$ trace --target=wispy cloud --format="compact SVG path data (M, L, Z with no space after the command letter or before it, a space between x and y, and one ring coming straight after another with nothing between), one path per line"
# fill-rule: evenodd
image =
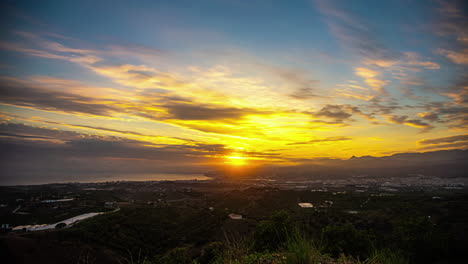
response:
M436 32L441 36L451 38L458 42L458 45L449 47L438 48L437 53L446 57L455 64L468 64L468 34L466 28L468 28L468 13L466 5L463 1L450 1L442 0L438 1L439 5L438 11L440 15L439 19L434 25Z
M418 119L410 119L407 115L401 116L394 115L390 115L386 117L388 121L395 124L402 124L413 127L418 128L423 128L422 132L426 132L429 130L435 128L430 124L428 123Z
M352 137L342 136L338 136L336 137L328 137L319 139L315 139L303 142L297 142L287 144L289 145L300 145L313 144L325 142L329 142L346 141L354 139Z
M439 138L427 139L419 141L418 140L418 144L425 145L441 144L446 143L452 143L462 141L468 141L468 135L458 135L454 136L446 137Z

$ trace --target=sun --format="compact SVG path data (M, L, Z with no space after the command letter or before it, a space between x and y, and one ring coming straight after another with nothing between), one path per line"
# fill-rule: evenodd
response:
M226 161L225 163L236 166L242 166L247 164L247 159L246 157L236 156L228 156L226 157Z

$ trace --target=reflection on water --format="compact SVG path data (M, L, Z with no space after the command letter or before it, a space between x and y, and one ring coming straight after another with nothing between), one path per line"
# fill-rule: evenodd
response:
M115 175L109 176L94 180L95 181L163 181L170 180L168 181L183 180L209 180L213 179L202 174L181 174L159 173L153 174L147 173L149 174L143 174L121 175Z
M209 180L213 179L202 174L184 174L162 173L145 173L143 174L120 174L92 175L88 175L80 177L75 176L73 177L52 177L36 179L28 179L27 181L23 181L20 179L12 179L9 181L2 181L0 185L34 185L54 183L63 183L78 182L82 183L91 182L124 181L169 181L192 180Z

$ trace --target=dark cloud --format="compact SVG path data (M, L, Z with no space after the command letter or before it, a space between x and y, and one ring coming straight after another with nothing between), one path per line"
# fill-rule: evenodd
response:
M0 78L0 103L9 104L19 106L34 107L45 110L49 110L61 111L71 113L77 113L102 116L108 116L113 112L119 111L118 109L110 104L113 100L107 100L107 103L102 101L98 102L92 98L64 92L46 89L40 86L35 86L31 84L19 82L13 79Z
M450 127L464 128L468 127L468 107L464 104L459 104L451 102L432 102L424 105L421 107L428 113L427 117L425 112L422 117L427 120L440 123L443 123Z
M437 9L438 16L434 24L434 31L439 35L450 39L452 41L446 42L445 47L439 49L439 53L445 56L453 62L457 64L468 64L468 34L466 29L468 28L468 5L466 1L460 0L438 0L439 5Z
M319 96L314 93L314 89L308 87L305 87L297 89L294 93L293 93L288 96L292 96L290 97L301 100L309 99L312 98L317 97Z
M0 123L0 130L4 134L8 134L10 137L27 138L54 139L55 140L65 141L74 139L78 139L84 135L82 134L71 131L66 131L62 130L45 128L41 127L37 127L29 125L16 123Z
M131 135L147 137L154 138L164 138L166 137L156 135L146 134L133 131L114 129L96 126L92 126L75 124L68 124L56 122L49 121L45 121L41 120L41 122L48 124L58 125L77 128L84 128L102 131L118 133L127 135ZM195 142L194 140L177 137L168 137L166 138L171 138L181 140L188 142Z
M419 141L418 143L422 145L437 144L448 143L452 143L462 141L468 141L468 135L456 135L458 136L443 137L441 138L427 139ZM464 143L467 144L468 144L468 142Z
M377 113L382 114L390 114L397 110L401 109L402 107L394 100L393 99L387 100L382 99L382 97L376 96L370 100L370 104L367 106L371 109Z
M34 139L46 139L50 140L53 138L47 137L36 136L20 135L8 133L0 132L0 137L12 137L17 138Z
M217 144L165 145L156 145L144 142L117 137L91 135L53 129L41 128L20 124L1 124L3 137L0 134L0 184L6 182L14 182L21 179L32 182L36 179L42 179L46 181L50 181L49 177L53 176L57 179L62 180L85 179L97 174L154 173L172 172L177 173L201 173L206 171L210 168L207 164L212 161L214 157L225 155L229 152L223 145Z
M359 107L355 106L348 106L348 109L354 114L356 114L360 116L369 120L374 120L375 118L373 114L368 114L363 112Z
M327 104L319 110L315 112L305 112L316 118L322 118L325 120L313 120L314 123L334 124L346 126L348 121L356 121L352 117L353 115L357 115L362 117L368 120L374 120L374 113L366 113L361 110L358 106L354 106L345 104L341 105L335 105Z
M388 120L393 123L399 124L403 124L419 128L422 128L424 132L425 132L433 128L433 126L428 123L425 122L417 119L409 119L407 115L401 116L393 115L388 117Z
M149 71L137 70L128 70L127 73L131 75L133 76L131 77L141 80L145 80L150 79L158 76L153 72Z
M407 120L408 116L390 116L389 119L391 122L399 124L402 124Z
M328 118L333 120L336 122L341 123L351 118L352 114L347 111L347 107L342 105L326 105L321 109L313 114L314 116L319 117Z
M217 107L200 105L190 104L168 104L163 106L168 110L170 118L182 120L234 120L239 119L246 115L265 114L271 113L266 111L261 111L250 108L233 108Z
M21 181L32 182L38 180L49 182L53 181L51 177L60 181L87 180L92 181L91 176L127 174L132 175L142 173L203 173L221 166L219 160L233 152L222 144L206 144L194 142L184 145L173 145L157 144L118 137L93 135L14 123L1 123L0 127L1 131L0 138L0 183ZM282 160L281 155L277 153L248 151L235 151L239 155L259 159L271 159Z
M421 117L422 119L427 120L433 122L440 122L440 118L438 114L436 113L424 113Z
M419 149L423 150L427 150L442 149L468 149L468 142L456 142L454 143L443 144L431 145L427 146Z
M123 101L107 100L100 99L99 101L93 98L55 90L50 90L45 87L22 81L11 78L2 78L0 81L0 103L30 107L51 111L61 111L69 113L94 115L101 116L110 116L115 113L126 113L155 120L171 119L188 120L216 120L231 121L242 118L243 116L255 114L270 114L271 112L258 110L251 108L240 108L198 105L186 98L174 96L161 90L156 90L148 91L141 95L142 100L138 103L126 103L126 107L120 107ZM162 109L163 108L167 109L169 115L165 115L159 111L154 111L141 107L141 105L147 106L152 105L156 108ZM130 134L130 131L114 131Z

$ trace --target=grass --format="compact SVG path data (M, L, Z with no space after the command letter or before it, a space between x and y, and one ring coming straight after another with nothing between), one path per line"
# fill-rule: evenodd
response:
M410 263L409 259L402 254L398 251L393 251L389 249L383 249L379 250L374 250L371 256L371 257L375 262L373 263L380 264L408 264Z
M287 263L294 264L318 264L322 258L319 248L315 242L307 238L296 229L288 239L284 247L283 252L286 257Z
M361 260L352 256L348 256L341 254L337 261L338 263L343 264L410 264L409 260L398 251L392 251L388 249L377 250L377 249L372 252L370 257L364 260Z
M252 243L247 240L240 240L226 239L226 246L223 251L222 255L215 264L294 264L317 264L321 263L340 264L409 264L409 260L399 251L393 251L389 249L374 249L368 258L362 260L353 256L342 254L336 259L331 258L327 255L323 254L319 244L313 240L308 238L296 228L294 231L290 232L287 240L279 250L274 252L257 252L253 251Z

